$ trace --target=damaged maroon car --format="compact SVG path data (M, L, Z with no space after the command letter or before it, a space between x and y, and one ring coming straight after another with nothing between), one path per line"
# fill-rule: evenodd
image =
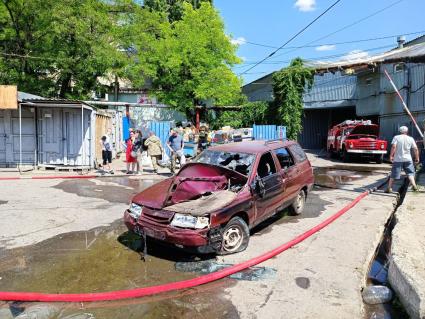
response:
M207 149L191 162L183 166L177 175L160 182L145 190L134 197L130 206L124 213L124 221L129 230L141 236L148 236L174 245L181 248L190 249L203 253L229 254L244 250L248 244L251 229L278 211L288 207L292 214L300 214L303 210L307 196L313 185L313 172L310 163L301 147L295 142L283 140L255 141L225 144Z

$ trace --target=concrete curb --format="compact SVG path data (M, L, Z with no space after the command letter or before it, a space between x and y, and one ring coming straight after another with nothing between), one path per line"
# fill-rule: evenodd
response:
M396 212L396 224L392 232L392 243L388 278L392 287L396 292L405 308L411 318L425 318L425 234L424 230L425 226L425 193L415 193L408 191L403 203ZM422 181L425 181L425 175L422 174Z

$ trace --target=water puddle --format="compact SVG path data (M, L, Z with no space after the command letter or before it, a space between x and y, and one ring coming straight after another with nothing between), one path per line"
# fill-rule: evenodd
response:
M320 168L315 168L314 171L315 180L315 184L323 187L334 188L341 188L345 185L352 185L354 181L360 180L365 178L369 176L378 174L377 172L369 171L359 171L355 170L341 169L337 167L322 167Z
M148 255L145 263L141 259L140 250L141 242L140 238L128 232L120 220L109 227L103 227L83 232L75 232L61 235L32 246L3 251L0 257L0 291L31 291L57 293L78 293L99 292L134 288L155 285L192 278L198 275L192 272L180 272L175 269L175 262L180 261L194 261L195 257L178 250L148 241ZM172 294L114 302L75 304L54 304L47 307L58 307L57 311L37 309L33 311L46 311L55 315L37 316L33 318L75 318L86 318L84 313L88 313L96 318L191 318L195 317L210 318L224 317L237 318L237 313L230 301L226 300L222 294L223 289L234 284L232 279L224 279L212 285L207 285L199 289L208 289L200 295L199 290L193 289ZM18 303L0 304L0 316L5 309L24 314L34 303Z
M125 177L107 177L100 179L95 179L79 180L77 184L74 180L64 180L53 188L59 189L65 192L75 194L82 197L87 197L103 199L115 203L129 203L132 197L147 188L158 182L158 180L148 179L132 179Z

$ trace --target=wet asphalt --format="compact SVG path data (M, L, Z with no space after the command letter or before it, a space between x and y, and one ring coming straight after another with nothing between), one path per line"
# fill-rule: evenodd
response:
M151 241L147 243L148 255L144 261L141 257L143 243L141 239L127 231L120 219L109 226L96 228L89 231L65 233L34 245L2 251L0 255L0 291L31 291L57 293L73 293L98 292L141 287L188 279L199 275L194 272L177 271L175 264L203 260L215 261L214 256L195 256ZM147 298L110 302L78 304L59 304L45 305L50 312L41 307L37 318L193 318L239 318L238 312L222 291L236 282L232 279L224 279L210 285L186 291ZM252 230L253 237L272 231L272 226L282 223L296 223L302 218L314 218L320 215L330 202L320 199L320 192L326 192L330 189L344 187L353 181L360 180L374 172L361 172L330 167L315 170L316 186L308 199L305 212L300 216L289 216L286 211L282 211ZM98 185L94 180L65 180L53 187L82 197L103 199L112 203L128 203L134 195L158 181L123 177L102 178L111 181L110 185ZM12 303L0 302L0 316L8 311L15 316L25 314L37 305L33 303ZM296 279L297 286L308 290L309 279L300 277ZM8 202L0 201L0 205Z

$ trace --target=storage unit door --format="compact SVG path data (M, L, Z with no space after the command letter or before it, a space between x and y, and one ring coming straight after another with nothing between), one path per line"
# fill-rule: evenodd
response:
M55 165L64 164L63 136L62 127L63 127L62 114L62 110L54 108L40 108L38 111L38 144L39 164L51 164Z
M35 109L27 107L22 107L21 113L22 155L22 164L35 164L36 148L36 138L35 115ZM19 163L20 159L20 139L19 116L19 110L13 110L11 113L11 135L13 143L13 163Z

